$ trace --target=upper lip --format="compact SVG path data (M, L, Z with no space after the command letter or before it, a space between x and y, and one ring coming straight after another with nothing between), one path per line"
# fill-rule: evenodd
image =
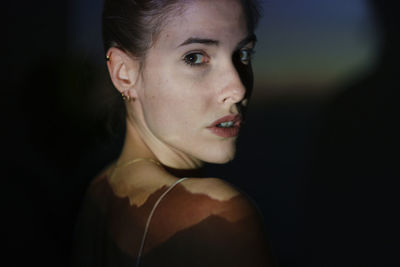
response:
M226 122L232 121L233 122L235 126L239 126L242 120L242 116L239 114L231 114L233 115L228 115L221 118L213 122L208 128L216 127L217 125L221 123Z

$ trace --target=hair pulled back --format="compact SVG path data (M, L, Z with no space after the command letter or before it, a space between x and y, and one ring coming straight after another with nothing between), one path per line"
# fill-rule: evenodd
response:
M152 41L155 40L162 26L167 18L176 12L180 12L186 3L202 0L105 0L102 19L103 43L105 51L112 47L118 47L131 55L138 58L142 58L146 53L148 49L152 46ZM241 0L247 20L247 26L250 32L253 32L257 26L260 15L258 1L254 0Z
M186 4L195 1L202 1L200 0L104 0L104 5L102 19L102 29L104 49L106 53L110 47L116 47L126 52L131 56L139 59L143 64L143 59L146 53L156 39L163 26L169 18L182 12ZM125 106L120 96L116 90L112 90L113 97L110 99L109 108L109 112L107 112L107 127L112 136L116 134L124 127L126 113ZM248 31L252 33L255 29L258 23L260 16L260 10L258 0L240 0L242 4L246 17Z

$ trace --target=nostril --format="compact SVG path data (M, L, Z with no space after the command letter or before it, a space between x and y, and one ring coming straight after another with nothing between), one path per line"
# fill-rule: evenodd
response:
M222 96L222 102L225 103L227 102L232 103L238 103L243 101L245 97L245 90L242 89L244 88L236 87L235 85L235 88L231 88L225 91L225 95Z
M223 103L229 102L233 102L234 101L232 97L230 95L229 97L225 97L223 100Z

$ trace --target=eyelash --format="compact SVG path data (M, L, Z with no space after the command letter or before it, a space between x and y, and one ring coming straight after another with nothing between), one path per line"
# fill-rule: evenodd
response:
M209 57L203 52L198 51L196 52L191 52L187 54L183 57L183 61L188 65L192 67L196 67L201 66L209 62ZM191 61L190 57L193 56L197 56L199 55L205 58L205 60L204 62L196 63Z
M206 53L199 51L195 51L197 52L191 52L187 54L183 57L183 61L188 65L191 67L200 67L208 63L209 63L210 59L208 55ZM248 48L244 49L240 49L238 52L239 57L240 57L242 52L244 52L248 53L248 57L247 62L246 64L241 58L239 58L242 62L242 64L247 65L251 62L252 59L255 52L253 48ZM194 56L198 57L199 56L204 57L204 61L203 59L202 62L199 63L193 62L193 58L190 57Z

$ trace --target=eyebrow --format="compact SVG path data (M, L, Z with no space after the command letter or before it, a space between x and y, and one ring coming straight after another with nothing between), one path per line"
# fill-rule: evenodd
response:
M197 38L190 37L181 44L178 47L195 43L210 45L214 45L217 46L219 45L219 41L211 39Z
M196 43L200 44L213 45L217 46L219 45L219 41L217 40L204 38L200 38L190 37L178 46L179 47L187 45ZM247 44L251 42L255 42L254 43L258 40L257 39L255 34L251 34L247 36L247 37L240 41L236 47L239 48L240 48Z

